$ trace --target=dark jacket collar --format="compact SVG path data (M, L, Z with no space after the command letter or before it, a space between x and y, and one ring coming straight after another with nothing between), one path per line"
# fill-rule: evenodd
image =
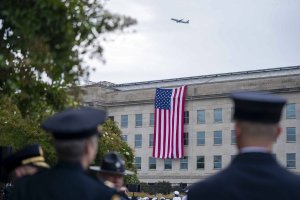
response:
M275 158L272 154L268 153L254 152L250 152L252 153L243 153L239 154L233 159L232 163L233 165L240 164L252 164L256 165L265 164L277 164L277 162Z
M55 168L60 169L70 169L84 171L82 164L79 162L73 162L63 161L59 161L55 167Z

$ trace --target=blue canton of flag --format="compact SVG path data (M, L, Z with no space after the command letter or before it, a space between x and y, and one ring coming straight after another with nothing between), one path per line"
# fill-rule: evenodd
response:
M163 89L157 88L156 91L155 104L155 108L158 109L164 109L169 110L171 107L171 101L172 91L174 90L170 89Z

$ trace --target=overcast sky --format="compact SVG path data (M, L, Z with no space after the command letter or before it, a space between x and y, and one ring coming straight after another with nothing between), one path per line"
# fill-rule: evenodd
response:
M260 69L300 65L300 0L295 0L108 0L105 7L114 13L125 14L137 19L138 23L134 28L136 33L114 35L110 36L111 41L104 45L105 50L104 55L106 61L105 65L95 60L89 61L89 65L96 68L96 72L92 72L89 79L94 82L105 81L116 83L123 83L193 76ZM177 18L190 20L189 24L174 23L170 18Z

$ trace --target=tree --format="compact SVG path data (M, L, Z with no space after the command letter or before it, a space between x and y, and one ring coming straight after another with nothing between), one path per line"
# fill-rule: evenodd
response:
M0 146L12 146L14 150L20 149L26 145L29 144L39 143L43 148L46 160L46 162L52 165L56 162L56 158L55 151L51 143L51 136L47 133L43 132L35 121L33 121L28 118L23 118L20 111L17 106L13 104L9 98L2 98L0 101Z
M19 149L25 145L36 142L41 144L44 150L47 161L52 165L56 160L54 150L51 144L51 137L40 129L40 122L53 113L70 106L78 105L76 97L80 91L77 86L79 79L88 76L89 70L83 63L83 56L96 56L103 61L103 49L101 45L104 39L104 34L121 30L136 23L132 18L111 13L103 8L103 1L99 0L34 0L14 1L0 0L0 125L0 145L12 145L15 149Z
M14 1L0 0L0 98L7 96L11 98L21 112L22 116L29 116L34 119L42 119L51 112L60 110L72 104L74 100L66 93L66 88L74 86L78 83L79 78L88 75L88 70L82 63L83 55L98 56L99 59L103 60L103 49L101 44L104 33L121 30L136 23L133 18L113 14L103 8L103 2L99 0L37 0ZM78 93L76 90L74 96Z
M96 158L95 163L99 164L103 158L104 154L110 151L115 151L124 156L126 169L136 172L136 169L133 163L134 163L134 152L132 148L124 141L122 140L121 135L121 131L115 122L110 119L108 119L102 126L101 133L102 131L102 135L99 141L99 146L98 153ZM128 184L134 184L139 183L139 181L136 175L137 174L130 176L125 176L125 183Z

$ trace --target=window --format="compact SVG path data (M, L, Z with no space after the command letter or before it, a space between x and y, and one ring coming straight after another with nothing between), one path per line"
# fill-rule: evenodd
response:
M203 131L199 131L201 132L197 132L197 146L205 145L205 132Z
M128 138L128 136L126 135L121 135L122 140L126 142L127 142Z
M204 169L205 165L205 157L203 156L197 156L197 169Z
M164 169L168 170L166 169L172 169L172 159L165 159L164 162Z
M189 111L184 111L184 124L189 124Z
M112 120L113 122L114 120L114 116L108 116L108 119Z
M296 142L296 128L294 127L287 127L286 130L287 134L286 137L286 141L289 142Z
M141 127L142 125L142 114L136 114L135 117L135 126L137 127Z
M135 157L135 164L134 162L136 169L141 169L141 157Z
M128 115L121 115L121 128L128 128Z
M286 162L287 168L296 168L296 153L287 153L286 156Z
M140 134L136 134L135 137L135 148L139 148L142 147L142 135Z
M296 104L292 103L291 104L287 104L286 109L286 118L289 119L295 119L296 117Z
M214 122L220 123L221 121L222 123L222 108L216 108L218 109L214 109Z
M235 130L231 130L231 144L236 144L236 134Z
M156 158L150 157L149 158L149 169L156 169Z
M188 132L184 132L184 145L187 146L189 142L189 136Z
M150 126L154 126L154 113L150 113L150 119L149 124Z
M197 110L197 124L205 124L205 110Z
M222 156L220 155L214 155L214 169L221 169L222 167Z
M222 131L214 131L214 145L222 145Z
M188 158L186 155L185 157L180 159L180 169L188 169Z
M154 134L149 134L149 147L152 147L153 145L154 138Z

